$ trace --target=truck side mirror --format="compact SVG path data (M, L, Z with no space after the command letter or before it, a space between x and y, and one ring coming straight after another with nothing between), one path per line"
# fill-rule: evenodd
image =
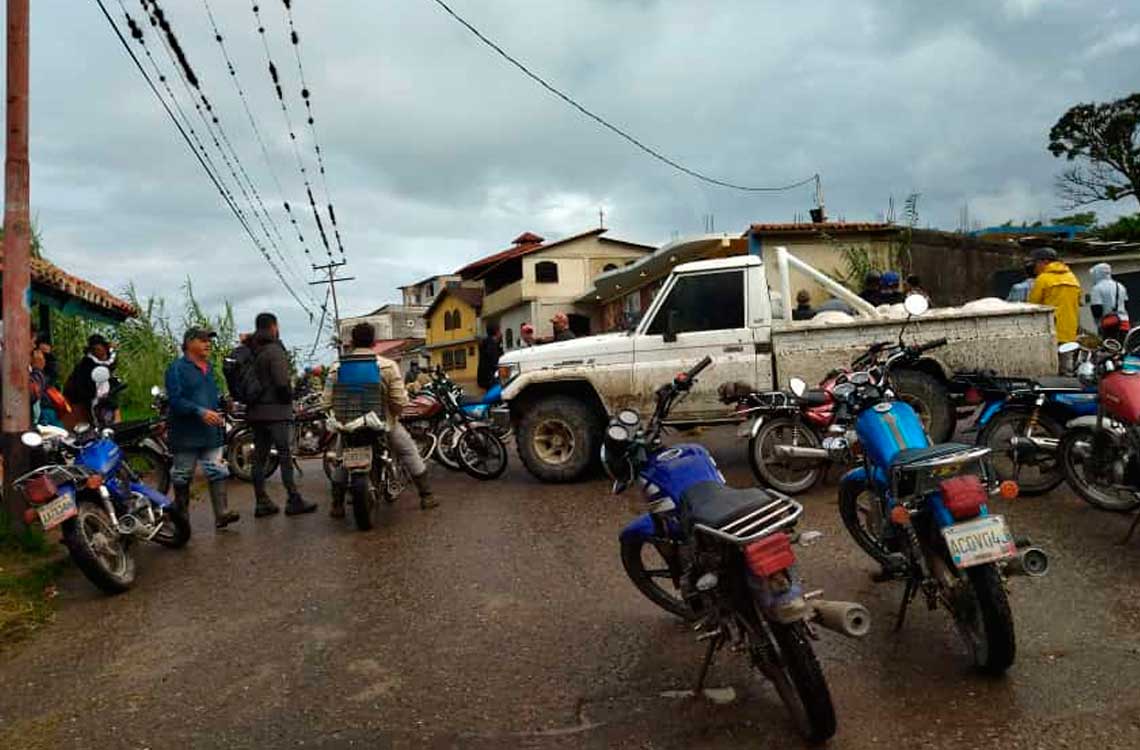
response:
M675 309L670 309L667 314L665 330L663 336L663 342L668 343L676 342L677 338L677 328L679 315L679 311Z

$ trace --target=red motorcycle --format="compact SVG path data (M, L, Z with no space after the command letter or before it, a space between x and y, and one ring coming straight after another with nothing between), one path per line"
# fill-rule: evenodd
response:
M1106 339L1090 358L1078 367L1078 376L1085 385L1096 385L1098 392L1098 408L1095 416L1083 416L1069 421L1058 447L1059 460L1070 485L1085 501L1102 510L1126 512L1140 508L1140 372L1135 368L1140 347L1140 328L1129 333L1123 346L1114 339ZM1140 521L1139 515L1129 532L1129 539ZM1062 350L1076 348L1074 344L1062 346Z

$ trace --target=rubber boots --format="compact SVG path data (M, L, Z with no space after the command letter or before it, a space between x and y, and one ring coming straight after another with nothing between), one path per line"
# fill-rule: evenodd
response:
M288 498L286 505L285 512L286 516L291 516L311 513L317 510L318 504L307 502L298 494L291 494Z
M434 498L430 483L429 472L425 471L419 475L412 478L416 486L420 496L420 506L422 510L432 509L438 507L439 503Z
M227 489L225 480L209 482L209 492L215 519L215 529L222 529L231 524L240 520L240 514L228 509Z
M184 514L188 514L189 510L190 494L190 489L189 485L174 485L174 504L177 509Z
M336 519L343 519L345 516L345 500L347 491L347 487L343 484L335 483L331 484L331 492L332 502L329 513L330 517Z

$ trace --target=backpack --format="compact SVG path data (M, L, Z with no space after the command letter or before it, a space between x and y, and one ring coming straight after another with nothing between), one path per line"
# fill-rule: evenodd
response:
M247 406L258 403L264 394L265 389L258 376L255 365L256 355L252 348L244 344L234 348L223 360L223 374L231 397Z

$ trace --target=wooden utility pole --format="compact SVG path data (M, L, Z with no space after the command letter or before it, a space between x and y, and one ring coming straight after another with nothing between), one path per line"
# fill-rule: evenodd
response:
M5 204L3 250L2 318L3 322L2 419L4 466L4 504L11 523L18 529L22 528L24 502L11 487L10 480L22 473L27 463L27 453L20 441L20 435L30 427L29 373L31 349L30 311L30 232L28 135L29 119L28 101L29 79L29 0L7 0L7 127L5 173Z
M313 270L318 271L326 271L329 279L311 282L310 285L328 285L330 289L330 294L333 305L334 323L334 328L339 338L340 326L339 308L336 288L336 284L341 282L355 280L355 277L339 277L335 274L337 269L346 265L346 261L343 260L339 262L330 262L329 264L318 266L313 266Z

